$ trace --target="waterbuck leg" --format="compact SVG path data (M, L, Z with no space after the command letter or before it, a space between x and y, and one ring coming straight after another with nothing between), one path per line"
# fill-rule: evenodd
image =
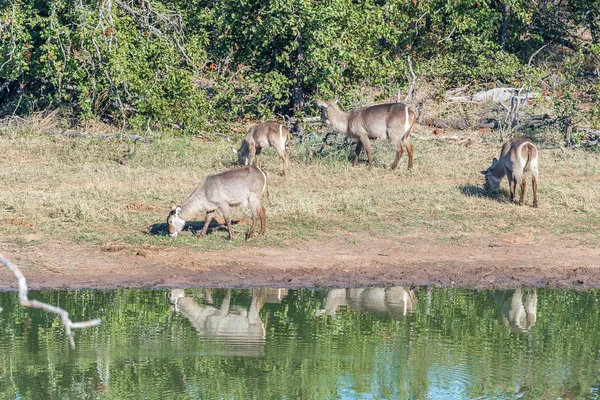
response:
M514 202L515 193L516 189L516 180L512 173L511 173L507 171L507 177L509 184L510 198L510 202Z
M412 169L413 167L413 158L414 148L412 144L408 141L408 138L407 138L403 140L403 144L405 145L408 153L408 159L409 157L408 164L408 169Z
M233 240L233 231L231 221L229 204L225 203L221 203L218 205L222 213L227 225L229 236L228 240L231 241Z
M212 220L214 216L214 212L207 212L205 216L205 222L202 230L200 234L202 237L206 236L210 223Z
M247 240L249 240L253 237L256 224L258 217L261 221L261 227L260 234L264 234L265 230L266 217L265 210L261 202L259 197L252 196L249 201L252 215L252 223L249 231L247 236Z
M526 180L523 176L520 187L521 189L519 200L519 205L522 205L524 202L524 198L526 190Z
M228 229L229 236L228 239L229 241L233 241L233 231L231 222L231 218L229 217L225 218L225 219Z
M363 145L361 141L360 140L357 144L355 151L355 158L353 164L354 168L355 167L357 166L359 161L359 157L363 147Z
M533 207L538 207L537 192L537 180L535 176L532 179L533 198Z
M264 235L266 230L266 212L264 206L261 204L259 209L260 213L259 215L260 217L261 228L260 233L262 235Z
M255 161L256 153L256 147L254 143L250 143L252 144L249 144L249 165L253 165Z
M365 150L367 154L368 160L369 169L372 169L372 154L371 149L370 142L367 136L363 136L365 137L361 137L361 141Z
M401 142L395 144L396 148L396 156L394 161L391 166L391 169L394 170L397 168L399 161L403 154L404 150Z
M282 174L285 175L286 173L286 169L288 165L289 161L289 157L285 150L284 146L280 144L276 147L275 148L278 153L282 159L283 161L283 169Z
M260 147L256 147L256 153L255 151L256 159L255 165L258 167L260 167L259 163L259 159L261 154L262 148Z
M251 226L249 232L248 232L246 240L250 240L253 236L254 235L254 231L258 215L260 213L260 209L258 208L253 204L251 205L252 221Z

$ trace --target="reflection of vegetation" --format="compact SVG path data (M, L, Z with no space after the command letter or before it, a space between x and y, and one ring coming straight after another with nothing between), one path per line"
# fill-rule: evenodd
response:
M248 357L229 346L227 354L220 351L221 343L199 336L186 318L170 308L166 291L119 290L98 292L82 291L35 293L31 296L66 308L77 320L99 315L104 322L101 326L77 333L77 349L70 353L60 323L42 311L18 308L16 293L0 293L0 302L5 310L0 315L0 399L28 398L104 398L108 399L135 398L337 398L343 393L368 393L377 398L424 398L438 393L459 392L464 397L488 396L538 398L583 398L598 389L600 338L600 312L598 291L577 292L537 289L537 319L524 330L516 331L510 323L511 304L518 304L518 292L493 292L453 289L415 290L412 312L404 315L373 314L356 301L340 306L333 315L314 316L324 308L327 291L290 290L280 303L265 303L259 315L266 328L265 353L260 357ZM246 290L233 290L232 307L250 309L252 293ZM186 296L192 296L199 305L207 303L201 290L186 290ZM213 290L212 300L218 308L222 303L227 291ZM523 291L523 302L530 292Z

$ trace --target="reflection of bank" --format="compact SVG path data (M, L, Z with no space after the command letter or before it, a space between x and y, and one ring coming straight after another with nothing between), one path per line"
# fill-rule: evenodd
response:
M415 298L414 291L405 289L404 287L399 286L388 288L362 288L340 289L330 289L324 302L324 308L316 312L317 317L324 314L331 315L335 315L343 305L354 311L370 312L379 315L384 315L396 320L399 320L408 315L412 314Z
M194 298L186 296L184 289L174 289L169 291L169 300L174 306L174 310L188 319L200 337L210 340L213 345L210 349L210 354L229 355L264 356L265 352L265 328L259 314L266 301L266 289L251 289L252 300L249 308L231 306L231 289L228 289L220 307L213 306L211 289L204 290L204 295L207 305L199 305Z
M514 332L526 332L531 330L535 324L537 316L537 294L535 288L526 290L520 289L496 292L493 293L493 297L498 305L504 325Z

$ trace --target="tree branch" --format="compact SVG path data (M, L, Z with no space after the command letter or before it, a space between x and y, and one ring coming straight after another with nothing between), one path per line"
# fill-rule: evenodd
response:
M35 300L30 300L28 297L28 289L25 277L17 266L13 264L8 260L4 258L2 254L0 254L0 263L8 268L10 272L14 275L18 282L18 290L19 302L22 306L26 306L39 309L56 314L60 317L66 333L69 338L71 348L75 348L74 338L72 330L73 329L85 328L99 325L102 322L98 319L95 319L83 322L72 322L67 311L59 307L50 305L46 303Z
M416 81L417 77L414 72L412 67L412 63L409 55L408 57L407 55L407 62L412 79L406 96L404 101L408 101L412 99L413 89L414 91L414 85Z
M147 7L147 11L136 10L131 6L119 0L114 0L116 4L129 14L136 18L136 20L156 36L165 40L175 45L179 50L182 56L188 64L195 68L197 66L188 55L184 44L185 40L185 34L182 26L183 24L181 15L170 11L165 15L152 8L152 2L145 3ZM169 35L148 21L152 18L151 17L155 18L159 24L162 24L165 32L172 31L172 40L170 40Z
M541 47L535 52L533 53L529 59L527 66L528 68L530 67L534 57L542 50L546 47L547 47L547 44L546 44Z

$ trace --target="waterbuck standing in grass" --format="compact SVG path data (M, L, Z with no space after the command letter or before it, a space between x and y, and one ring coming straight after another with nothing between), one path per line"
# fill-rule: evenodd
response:
M526 180L524 176L525 172L530 172L532 181L533 195L533 207L538 207L537 193L538 169L538 152L536 147L529 139L523 138L515 138L504 143L501 150L500 159L494 158L491 165L488 169L480 172L485 176L486 183L485 184L487 190L496 190L499 186L503 177L507 176L510 188L510 201L514 203L514 199L517 185L520 185L521 189L518 205L523 204L526 187Z
M330 125L333 129L350 137L358 140L355 152L354 167L358 164L360 154L363 148L367 153L369 168L372 168L372 157L370 140L381 139L387 139L395 145L396 151L396 157L390 168L395 170L406 146L408 154L408 168L412 170L413 162L413 146L409 141L410 131L416 120L416 115L408 106L398 103L381 104L357 109L347 113L341 110L337 104L338 100L328 101L315 100L322 110L322 121Z
M254 125L249 129L242 142L240 149L234 151L238 156L238 161L240 165L245 165L254 164L256 157L256 165L259 165L259 157L263 148L273 147L279 154L283 161L283 174L285 175L287 167L289 163L289 156L285 149L285 145L290 133L289 129L276 121L269 121Z
M173 205L167 219L168 230L171 237L175 237L184 228L185 222L199 212L205 212L205 222L200 236L205 236L215 211L219 208L227 224L230 242L233 236L230 213L230 207L250 205L252 216L252 223L246 239L252 239L257 218L260 218L261 228L260 233L264 235L266 227L266 215L264 207L261 203L261 195L266 190L267 180L265 173L255 166L245 166L208 176L181 205Z

